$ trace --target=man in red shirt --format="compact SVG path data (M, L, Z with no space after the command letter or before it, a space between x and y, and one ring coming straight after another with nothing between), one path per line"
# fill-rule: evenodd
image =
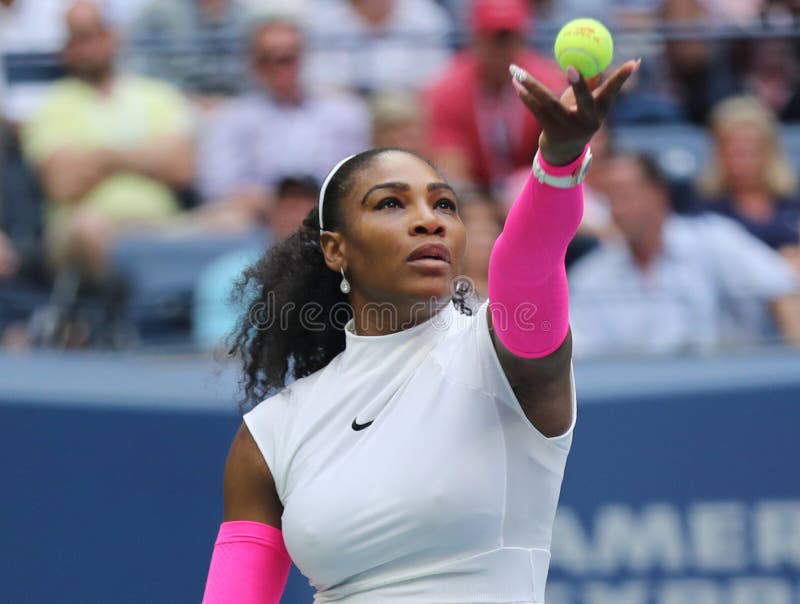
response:
M538 138L541 130L533 115L520 104L511 83L508 68L511 63L517 63L555 92L560 93L567 87L566 77L553 61L526 48L524 34L530 20L530 14L525 0L474 0L472 11L473 41L470 48L455 57L424 95L432 158L447 174L449 179L471 184L497 192L506 177L516 169L530 164L538 147Z

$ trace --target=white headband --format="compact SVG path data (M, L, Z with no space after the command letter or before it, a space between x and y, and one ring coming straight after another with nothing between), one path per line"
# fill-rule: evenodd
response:
M329 183L341 167L344 164L357 155L355 154L349 156L337 163L335 167L330 171L324 181L320 190L318 202L319 213L320 234L323 230L323 202L327 188Z

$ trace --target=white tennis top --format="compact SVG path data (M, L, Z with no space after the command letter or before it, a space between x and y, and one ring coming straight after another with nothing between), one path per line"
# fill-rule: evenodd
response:
M321 370L295 382L245 415L244 419L271 470L284 511L282 518L283 536L291 558L316 589L315 603L378 604L543 603L549 563L552 527L573 429L556 438L546 438L528 422L499 364L488 332L485 301L470 318L450 304L423 324L386 336L356 336L352 320L346 328L346 349ZM573 427L576 415L573 387Z

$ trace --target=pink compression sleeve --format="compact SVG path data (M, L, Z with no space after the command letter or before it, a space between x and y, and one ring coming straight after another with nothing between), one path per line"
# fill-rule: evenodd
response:
M577 230L583 214L583 192L582 185L566 189L557 188L541 183L531 173L509 213L503 231L496 241L491 254L489 269L489 296L493 328L502 343L515 355L526 358L537 358L549 355L561 346L568 332L568 289L564 260L567 247ZM541 162L546 172L554 176L570 175L581 165L585 152L576 161L566 166L554 166Z
M203 604L279 604L291 566L291 559L285 547L281 530L259 522L243 521L229 521L221 524L213 552L203 600Z

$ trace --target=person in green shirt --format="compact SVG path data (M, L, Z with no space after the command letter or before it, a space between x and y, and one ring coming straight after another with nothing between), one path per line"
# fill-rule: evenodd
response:
M89 2L79 0L68 10L65 17L68 38L61 55L69 76L53 84L40 109L22 130L23 148L28 159L38 170L48 201L45 222L45 238L49 260L55 268L70 264L93 276L102 275L106 269L107 252L115 237L124 230L165 224L180 210L175 191L190 186L194 177L194 149L191 114L186 99L169 84L151 79L120 73L114 68L119 43L97 6Z

